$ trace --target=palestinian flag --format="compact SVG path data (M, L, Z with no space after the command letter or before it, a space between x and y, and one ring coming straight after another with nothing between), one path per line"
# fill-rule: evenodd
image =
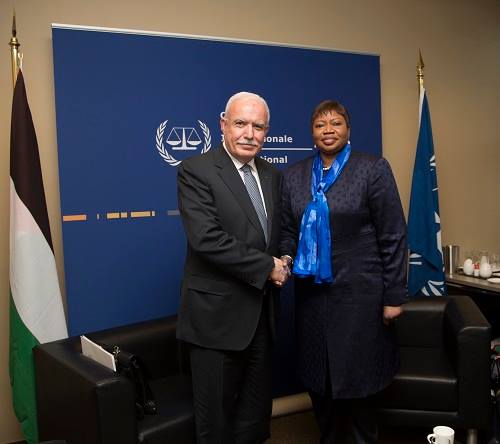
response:
M39 344L67 337L67 330L54 257L40 164L37 140L27 99L23 76L20 70L14 91L12 111L10 159L10 342L9 359L14 411L22 427L25 438L29 444L38 443L35 389L33 357L32 352L33 347Z

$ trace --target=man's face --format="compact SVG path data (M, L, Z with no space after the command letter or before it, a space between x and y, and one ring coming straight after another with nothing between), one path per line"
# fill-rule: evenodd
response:
M260 100L250 97L246 97L237 99L233 102L225 115L221 120L221 130L224 136L225 145L228 151L236 158L243 163L247 163L256 156L262 147L268 130L268 117L266 107Z

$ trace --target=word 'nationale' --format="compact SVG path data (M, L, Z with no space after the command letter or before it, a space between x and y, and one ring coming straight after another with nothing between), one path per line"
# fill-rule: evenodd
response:
M265 138L265 142L268 143L293 143L293 137L287 135L284 135L280 136L268 136Z
M293 137L289 136L285 134L286 135L274 136L266 136L264 142L267 143L293 143ZM222 134L221 140L224 141L224 137Z

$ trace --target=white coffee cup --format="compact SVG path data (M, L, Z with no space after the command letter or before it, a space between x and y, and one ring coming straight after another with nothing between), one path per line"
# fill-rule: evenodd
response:
M427 436L428 442L432 444L454 444L454 431L452 428L445 426L437 426L433 428L433 433Z

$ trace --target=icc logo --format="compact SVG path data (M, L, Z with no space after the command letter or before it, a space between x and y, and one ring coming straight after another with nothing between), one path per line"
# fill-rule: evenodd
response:
M171 166L176 166L183 161L175 158L165 147L165 143L169 146L172 151L190 151L197 150L199 145L203 142L203 147L200 153L206 153L211 147L211 137L209 128L206 124L199 120L198 121L203 137L202 140L197 130L193 127L172 127L165 139L164 136L168 120L166 120L161 123L156 132L156 147L161 157Z

